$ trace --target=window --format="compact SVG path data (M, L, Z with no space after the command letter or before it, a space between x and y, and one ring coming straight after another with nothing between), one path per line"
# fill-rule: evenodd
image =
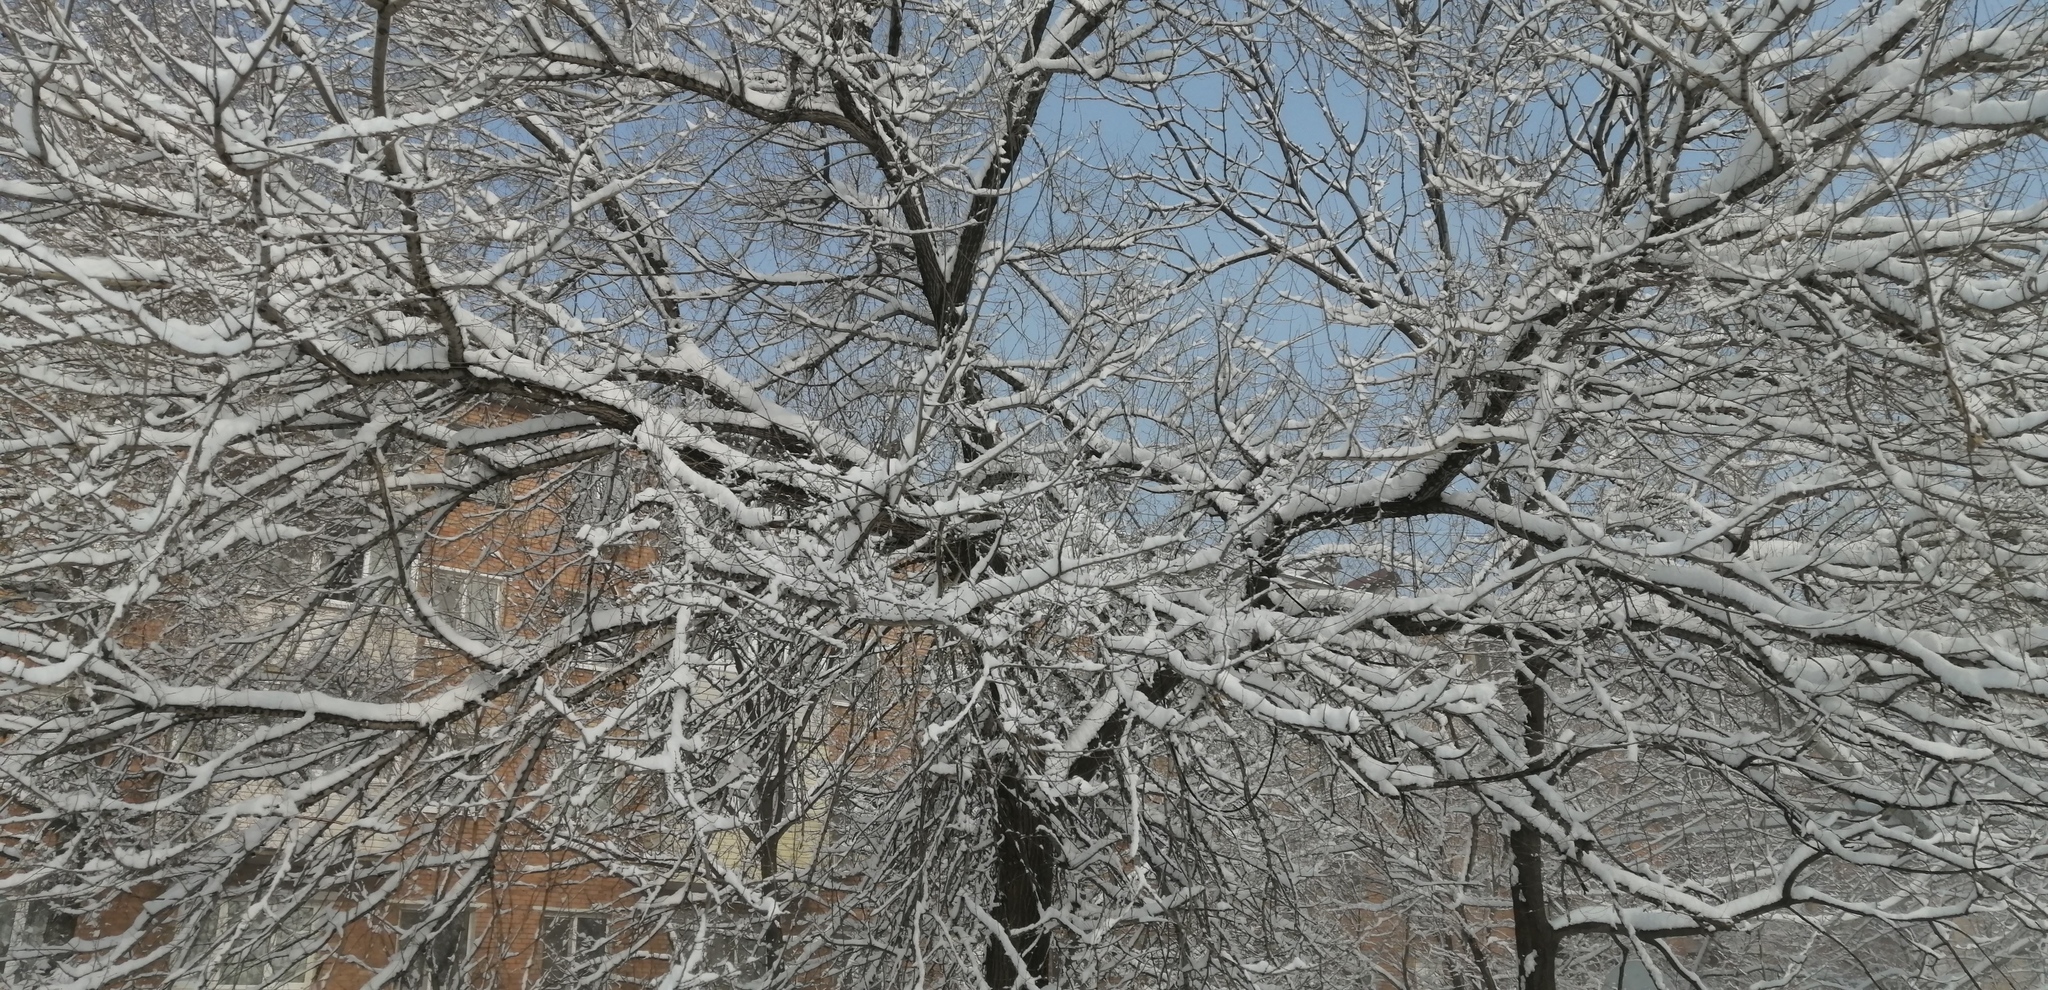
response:
M404 907L400 913L401 938L406 945L418 945L399 984L405 990L455 990L462 985L461 974L469 939L469 912L463 909L444 919L438 929L431 928L432 912L429 907Z
M547 912L543 916L540 935L541 990L567 990L571 988L602 986L596 979L604 963L607 932L606 919L600 915Z
M353 556L346 555L344 548L317 538L304 538L279 544L274 555L263 563L264 577L277 582L270 590L290 593L309 587L320 600L354 600L364 579L371 576L374 568L366 564L370 556L390 557L388 546L374 545Z
M0 973L25 986L26 978L49 974L62 959L70 954L69 945L75 934L76 918L43 902L15 901L0 903Z
M346 559L334 558L323 594L329 601L356 601L373 602L383 598L400 572L397 554L388 536L381 536Z
M712 986L720 989L735 986L739 981L756 979L766 972L771 959L763 940L761 923L756 919L700 902L686 906L677 912L675 934L680 939L678 957L687 957L693 950L701 952L698 971L720 977Z
M500 630L503 604L503 579L496 576L469 570L431 566L423 571L428 597L435 611L460 631L468 635L494 633Z
M217 956L213 983L207 985L207 990L236 990L240 988L261 988L265 990L288 990L310 986L314 973L317 951L324 941L314 923L315 908L309 904L280 917L265 906L252 907L251 899L236 896L218 904L202 929L197 949Z

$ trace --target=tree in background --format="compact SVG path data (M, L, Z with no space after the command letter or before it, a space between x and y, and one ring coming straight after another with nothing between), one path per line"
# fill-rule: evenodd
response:
M2044 446L2044 11L1963 3L1010 3L46 3L3 4L5 376L0 888L83 922L35 964L81 987L163 977L290 983L313 951L382 925L398 947L337 962L378 987L457 965L593 986L608 979L978 985L1558 987L1619 978L1679 986L1992 984L2028 978L2016 947L2042 919ZM511 904L541 876L589 901L507 944L445 936L474 904Z

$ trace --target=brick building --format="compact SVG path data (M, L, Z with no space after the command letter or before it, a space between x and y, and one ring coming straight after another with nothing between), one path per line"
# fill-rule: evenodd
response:
M592 748L644 746L629 727L578 735L577 697L612 706L645 687L599 654L647 647L659 630L627 630L598 647L578 642L549 653L546 638L576 614L626 608L634 575L653 565L653 551L630 533L597 546L580 536L631 470L614 454L506 482L476 481L478 471L431 453L409 473L454 494L426 522L336 518L303 524L162 592L126 622L122 645L139 662L191 669L193 681L261 691L329 690L395 711L451 695L494 673L493 647L541 654L550 668L516 691L493 693L381 741L349 740L347 730L237 713L169 721L134 746L95 753L85 772L125 802L115 813L132 840L151 835L190 868L127 869L138 881L95 890L122 869L33 862L64 837L30 791L19 792L0 875L0 988L41 987L89 970L113 986L204 988L544 988L635 985L670 971L682 956L703 985L719 986L758 970L773 926L760 912L706 895L705 869L745 879L811 865L823 824L816 808L776 816L771 836L743 828L680 828L652 810L660 773L633 773L630 758L585 775ZM38 721L89 705L74 687L12 692L0 748ZM811 754L849 744L822 709L787 730ZM480 431L529 414L499 406L468 410L457 426ZM43 589L15 587L4 597L21 606ZM764 792L805 771L793 763ZM715 705L719 688L707 683L696 694ZM558 718L531 706L561 706Z

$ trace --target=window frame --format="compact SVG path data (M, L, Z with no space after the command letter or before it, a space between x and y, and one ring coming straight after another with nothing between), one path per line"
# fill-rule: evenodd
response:
M605 980L591 981L595 966L608 958L608 947L613 934L608 916L601 911L585 910L542 909L534 944L537 967L535 990L558 990L607 985ZM565 963L560 949L555 947L550 928L556 924L567 924L569 936L568 957Z
M427 600L441 620L469 635L485 634L495 636L503 633L507 595L507 576L474 569L435 564L422 564L420 568L421 583ZM477 588L490 588L488 604L489 619L481 622L469 612L476 604L470 594ZM451 582L453 587L462 589L460 597L455 600L456 608L449 608L450 601L444 598L444 589L451 588L444 581Z
M288 930L292 917L302 912L318 911L327 905L321 900L313 900L282 916L265 909L271 923L262 934L261 959L239 962L218 955L214 957L215 972L203 986L208 990L308 990L317 984L322 960L320 947L311 948L286 966L277 965L274 957L294 944L304 946L315 932L311 926ZM249 913L253 899L247 895L225 898L216 902L203 920L200 934L212 952L217 952L224 931L231 929ZM262 969L255 983L236 980L253 965ZM202 985L182 980L179 986L196 988Z
M408 990L459 990L466 986L466 967L474 939L474 911L465 905L451 910L398 979L397 985ZM394 950L394 958L402 952L405 935L431 920L435 905L428 903L402 903L397 906L397 936L400 941Z
M40 964L30 975L43 975L74 953L70 944L74 940L79 916L59 909L46 900L0 901L0 976L15 978L25 975L21 968ZM53 928L62 929L61 939L52 939Z
M701 947L703 951L698 972L717 975L714 987L727 987L758 979L772 967L773 955L758 929L760 923L748 914L715 904L705 895L693 894L674 912L672 937L680 940L675 947L675 956L679 960Z

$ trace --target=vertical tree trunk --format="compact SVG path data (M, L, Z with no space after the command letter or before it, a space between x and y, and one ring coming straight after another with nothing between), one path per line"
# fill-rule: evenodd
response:
M1555 938L1548 925L1542 838L1536 829L1525 823L1517 823L1507 836L1512 869L1511 896L1518 970L1523 990L1557 990ZM1542 659L1525 658L1526 671L1518 675L1518 694L1524 706L1524 753L1532 759L1543 753L1546 733L1546 700L1542 681L1550 665Z
M1020 983L1027 988L1046 986L1049 980L1050 946L1048 933L1039 926L1044 905L1051 899L1060 853L1047 827L1041 809L1031 801L1027 783L1013 764L1005 769L996 787L995 898L991 915L1011 936L1007 946L1002 938L991 935L984 963L984 978L991 990L1005 990ZM1018 971L1017 960L1023 963L1024 973Z

